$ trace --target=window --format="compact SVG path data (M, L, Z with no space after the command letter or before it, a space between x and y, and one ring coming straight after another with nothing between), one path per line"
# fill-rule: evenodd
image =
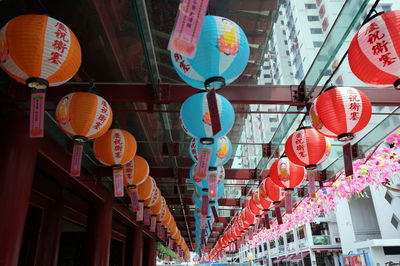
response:
M389 191L387 191L385 195L385 199L387 200L390 205L391 203L393 199L393 198Z
M276 247L275 240L271 240L269 243L270 247L270 249L272 249Z
M283 246L284 244L284 240L282 236L280 236L278 240L278 244L279 246Z
M392 216L391 222L393 226L397 229L398 229L399 224L399 220L394 213Z
M283 14L282 11L279 11L279 14L282 15Z
M284 21L282 19L281 21L281 25L284 25Z
M263 246L259 245L259 250L260 254L262 251L262 247Z
M271 78L271 75L269 74L264 74L264 78Z
M286 50L286 55L289 56L289 52L290 51Z
M323 32L321 28L310 28L311 35L312 34L322 34Z
M314 41L313 44L314 48L318 48L322 46L323 42L321 41Z
M305 237L305 235L304 226L300 228L299 228L297 232L299 240L300 239L304 239Z
M284 44L287 45L288 44L287 40L284 40Z
M307 16L308 21L319 21L319 17L317 16Z
M268 243L264 242L263 247L264 247L264 251L265 251L269 248L267 248L267 244Z
M323 21L322 26L323 31L326 31L329 25L329 22L327 18L326 17Z
M308 9L316 9L317 8L316 4L305 4L305 8Z
M292 65L290 60L289 62L288 60L288 66L291 66Z
M287 242L290 243L294 241L294 236L292 231L288 231L290 232L286 233Z
M285 36L286 35L286 31L284 30L282 30L282 32Z

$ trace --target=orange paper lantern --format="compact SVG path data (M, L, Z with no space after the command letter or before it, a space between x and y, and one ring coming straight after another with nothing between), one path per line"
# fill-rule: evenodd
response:
M74 139L74 144L71 168L70 172L71 176L80 176L81 161L83 150L83 142L100 137L108 130L111 125L113 116L111 107L106 100L96 94L84 92L75 92L64 96L58 103L56 111L56 119L60 128L68 135Z
M122 197L124 193L123 192L123 170L121 166L132 160L136 153L137 146L136 141L132 134L127 131L120 129L110 129L103 135L95 140L93 148L96 159L105 165L113 167L114 183L114 193L116 197Z
M26 84L28 87L37 90L32 92L31 99L31 112L30 133L31 137L43 137L43 128L45 89L49 86L57 86L66 82L76 74L81 64L81 51L79 43L72 31L63 23L53 18L43 15L22 15L14 18L7 23L0 31L0 65L8 75L19 82Z

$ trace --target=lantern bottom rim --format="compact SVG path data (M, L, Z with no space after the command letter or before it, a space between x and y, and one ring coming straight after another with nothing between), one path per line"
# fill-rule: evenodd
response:
M397 79L393 84L395 89L400 90L400 79Z
M49 86L49 82L43 78L31 77L26 80L26 85L30 88L40 90L45 90Z
M354 134L352 133L342 133L344 134L339 134L337 137L338 140L341 141L348 141L353 139L354 138Z
M203 137L205 138L200 138L200 143L206 145L212 145L214 143L214 139L213 138Z
M309 164L311 165L307 165L305 166L306 170L314 170L318 167L317 166L316 164Z
M214 89L216 90L220 89L226 85L225 78L224 78L220 76L215 76L210 78L209 78L205 80L204 85L205 89L208 90Z

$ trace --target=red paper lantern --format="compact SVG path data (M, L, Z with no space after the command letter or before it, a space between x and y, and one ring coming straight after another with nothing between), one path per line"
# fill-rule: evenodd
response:
M253 193L252 197L252 201L253 200L256 206L264 211L268 211L270 208L272 204L272 202L268 200L265 199L261 194L259 189L258 189Z
M400 88L400 60L399 56L400 48L400 34L399 30L400 22L400 10L396 10L384 13L372 19L362 27L353 38L349 48L348 57L350 67L353 73L361 80L366 83L376 85L394 85L395 88Z
M260 216L263 214L263 209L258 207L254 201L253 198L249 198L251 199L249 200L247 205L251 212L255 215L259 217Z
M286 212L291 214L292 210L292 206L291 191L303 182L305 178L305 171L304 167L295 164L289 161L288 157L282 157L274 162L271 166L270 171L270 179L278 186L283 188L286 192L285 202Z
M290 135L286 142L285 147L285 152L290 161L298 165L304 166L308 170L312 170L316 168L318 164L322 163L329 156L331 148L329 141L324 136L319 133L314 129L310 127L305 127L299 129Z
M280 203L284 196L284 194L281 187L277 186L270 178L267 178L262 181L259 187L259 189L261 197L273 203Z
M357 89L350 87L331 87L315 99L310 109L310 115L312 126L320 133L327 137L336 138L341 141L351 140L354 136L354 134L365 128L370 120L372 112L371 102L364 93Z

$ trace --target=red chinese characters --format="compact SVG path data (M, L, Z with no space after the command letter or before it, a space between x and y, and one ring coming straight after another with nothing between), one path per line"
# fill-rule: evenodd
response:
M187 64L184 58L183 60L183 58L180 54L176 53L174 53L174 58L177 63L180 69L181 68L184 72L184 73L188 72L190 69L190 65L188 62Z
M60 65L62 62L61 60L66 57L66 53L68 46L67 44L71 41L68 38L68 31L67 27L63 24L59 22L56 22L54 26L56 29L56 31L54 31L54 35L56 38L51 45L52 49L54 50L50 52L50 58L47 60L56 65Z
M360 99L355 91L351 89L347 89L348 98L349 104L349 109L351 110L349 119L353 121L356 121L360 119L360 107L361 99Z
M95 121L93 127L95 130L99 130L102 126L107 120L110 114L110 109L108 103L104 100L101 101L101 106L100 113L96 116Z
M114 154L116 158L121 158L122 156L122 145L121 136L119 132L115 132L114 136L113 134Z
M385 67L390 65L394 63L397 59L395 55L388 51L388 42L385 37L386 37L386 34L382 33L381 32L379 25L377 23L373 22L367 28L364 34L367 36L367 41L371 48L372 54L375 55L379 56L378 61L382 62L382 66Z

